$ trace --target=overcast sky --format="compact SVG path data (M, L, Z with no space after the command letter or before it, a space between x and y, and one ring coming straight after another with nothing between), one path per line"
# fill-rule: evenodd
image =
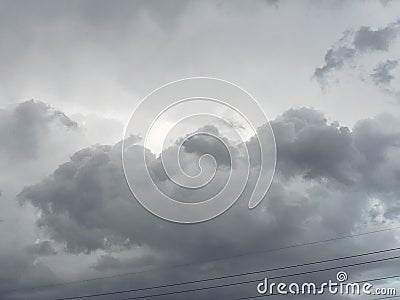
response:
M231 1L13 1L0 0L0 299L50 299L144 287L266 269L386 249L399 246L399 230L390 230L300 247L290 246L400 226L400 1L281 1L277 0ZM208 222L186 225L168 222L151 214L136 201L125 180L121 158L121 140L130 115L143 97L162 85L180 79L195 76L215 77L235 83L255 97L269 118L276 139L277 153L276 173L267 197L253 211L247 208L248 190L228 212ZM173 198L190 202L206 199L217 193L229 176L224 151L207 137L200 136L186 143L182 154L183 169L190 170L201 155L211 151L219 167L214 182L206 189L196 192L182 190L166 179L156 148L148 149L149 168L155 182ZM256 295L255 283L153 299L229 299ZM345 268L352 281L400 274L398 260ZM128 157L131 172L142 174L137 158L143 149L134 136ZM295 281L334 279L336 271L293 277ZM134 272L139 274L26 290L30 288L110 276ZM256 143L250 137L242 146L228 141L232 147L254 149ZM100 299L123 299L147 294L128 293ZM365 258L349 260L323 267L362 262ZM211 128L214 133L224 134L208 124L200 124L196 129ZM267 134L269 128L266 124L258 128L258 135ZM396 255L390 253L367 258L380 259ZM260 162L255 158L250 169L255 172ZM173 144L165 152L174 153L178 144ZM260 253L260 249L290 248ZM393 280L382 284L400 286L399 282ZM286 271L270 273L276 276L294 272ZM174 291L166 289L151 293ZM250 185L256 182L250 175ZM149 188L149 198L155 192Z

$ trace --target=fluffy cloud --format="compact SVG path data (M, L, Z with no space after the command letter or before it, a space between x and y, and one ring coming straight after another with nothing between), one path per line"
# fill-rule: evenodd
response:
M354 178L354 172L353 165L357 159L357 152L352 143L352 136L349 129L345 127L341 127L337 124L328 124L322 113L304 108L302 109L293 109L286 112L273 123L274 129L277 136L277 145L279 152L278 169L286 175L297 175L302 174L308 178L325 178L334 179L344 184L348 184L352 182Z
M376 196L399 191L397 185L400 163L398 159L400 139L399 125L397 119L384 116L358 122L352 130L340 126L336 123L328 124L322 113L311 109L302 108L289 110L272 122L276 137L279 156L277 168L278 175L275 185L293 180L304 180L315 183L326 189L324 182L342 187L343 195L349 190L364 193L365 200L372 195ZM134 200L126 184L121 166L120 149L121 143L111 146L94 146L79 151L72 156L70 161L60 165L52 175L42 182L24 189L19 196L40 210L39 225L47 229L55 240L66 243L67 250L73 252L88 252L114 245L128 246L132 243L143 243L143 236L137 232L135 223L140 221L144 222L147 218L142 216L144 211ZM209 137L197 136L184 155L193 155L194 147L198 148L197 158L201 156L204 152L198 144L210 145ZM157 175L161 167L159 158L151 154L150 172ZM155 177L171 192L177 192L167 178L159 175ZM141 145L127 149L132 154L127 157L135 157L134 153ZM196 157L191 156L191 161L186 163L196 162ZM247 146L251 149L253 141Z
M63 113L54 109L42 102L37 102L30 100L17 105L14 108L5 110L5 109L0 110L0 139L3 141L0 146L0 151L9 158L14 159L35 159L41 147L40 143L45 141L51 130L52 126L58 126L68 130L72 130L77 128L77 123L73 121Z
M376 2L300 2L254 1L251 6L245 1L173 1L161 4L156 1L121 1L118 5L105 1L33 3L4 0L0 12L1 102L10 104L15 99L43 98L55 107L62 107L75 127L53 109L39 102L17 105L0 111L0 170L0 204L0 299L58 299L70 296L144 287L295 264L398 246L399 237L396 231L262 253L258 251L378 229L399 222L399 118L384 115L354 123L384 110L395 114L398 107L383 101L379 91L396 91L400 77L387 61L399 61L398 24L394 23L400 2L385 1L385 7ZM239 84L255 94L267 109L277 137L278 155L277 173L267 198L254 210L247 210L247 199L254 181L252 172L248 188L235 206L217 219L201 224L185 226L166 222L153 216L140 206L129 191L121 170L120 145L114 145L122 136L122 124L137 101L157 86L186 76L216 76ZM162 190L184 201L198 201L215 193L225 182L228 163L224 150L212 139L198 138L189 139L182 151L182 166L189 171L197 171L197 158L211 147L220 167L213 183L199 193L191 193L172 185L163 172L159 157L148 151L152 176ZM181 299L232 299L256 294L253 284L181 295ZM391 262L346 269L353 280L397 274L399 263ZM142 272L137 275L123 276L11 293L7 290L132 272ZM314 72L322 87L334 80L347 81L346 75L350 75L351 85L331 88L327 97L308 78ZM292 277L295 281L318 281L335 278L334 272L325 272L312 275ZM135 153L141 145L136 144L127 151L132 160L131 166L139 175L144 171L135 167ZM340 123L332 123L320 112L308 109L286 109L303 105L316 107ZM19 121L19 108L33 119ZM244 253L254 253L235 259L212 261ZM252 139L246 144L251 151L255 146ZM256 158L251 165L253 173L258 166ZM177 300L178 295L163 298ZM283 274L269 271L270 276ZM339 124L352 124L350 129ZM15 199L18 192L21 205Z
M370 207L370 199L379 199L384 206L380 223L390 223L398 218L398 199L400 190L397 184L400 178L400 127L397 119L384 116L358 122L352 130L335 123L329 124L322 113L306 107L287 111L272 122L276 137L278 152L277 173L268 196L257 209L249 211L246 206L247 191L234 207L225 214L211 221L200 224L184 226L163 221L151 215L138 204L131 194L126 184L121 166L120 143L113 146L93 146L79 151L73 155L69 161L59 166L52 175L37 185L27 187L18 195L23 203L30 203L40 212L37 224L46 231L51 239L60 244L64 244L68 253L93 253L104 251L97 264L91 266L98 271L124 269L124 265L135 266L140 269L144 260L150 264L171 264L181 261L199 261L267 248L272 248L304 241L352 233L359 225L377 222L377 217ZM167 179L156 176L161 186L174 195L181 193ZM150 172L159 172L159 159L149 152ZM134 158L139 145L135 145L125 150ZM196 162L195 149L189 147L190 151L183 155L191 155L191 162ZM284 264L289 258L283 254L276 259ZM344 251L331 247L330 251L333 256ZM123 253L147 253L128 258ZM199 135L192 146L201 144L203 139ZM299 250L296 258L309 255ZM250 140L247 146L252 149L254 141ZM204 152L200 146L197 158ZM347 251L355 251L349 243ZM205 138L203 142L207 145L211 142ZM136 164L132 160L130 164L134 168ZM149 197L154 192L149 188ZM262 126L258 133L264 132ZM216 192L208 190L205 194Z
M121 126L114 121L108 119L80 116L79 123L62 112L42 102L31 100L22 103L16 104L0 110L0 136L3 141L0 146L0 164L2 172L0 179L0 201L1 205L0 216L1 238L2 242L0 248L0 268L5 271L0 274L2 285L0 289L4 291L13 287L37 284L41 282L54 280L55 274L42 262L51 256L58 260L58 249L63 247L47 239L45 234L36 229L35 224L36 218L34 210L27 206L23 207L16 201L16 196L24 186L33 184L44 178L72 154L86 145L103 140L98 138L94 129L99 122L108 127L103 133L107 132L105 139L113 140L121 135ZM10 271L10 265L16 266Z

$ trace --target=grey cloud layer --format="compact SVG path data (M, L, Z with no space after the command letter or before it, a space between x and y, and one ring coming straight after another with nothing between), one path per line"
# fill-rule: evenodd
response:
M321 187L328 188L320 181L327 180L331 184L340 186L344 194L348 190L364 193L364 201L373 196L378 197L393 193L397 194L399 190L397 183L400 178L398 172L400 163L397 159L400 141L399 121L389 116L384 116L358 122L352 131L335 123L329 125L321 112L303 108L289 110L272 122L276 137L279 156L277 169L280 180L290 180L290 178L303 178L307 180L320 182ZM129 244L129 241L143 242L137 235L135 228L136 217L143 221L139 215L146 214L144 210L133 201L122 174L120 155L120 143L113 146L95 146L81 150L73 155L70 161L60 165L53 175L38 185L25 188L20 196L41 210L41 217L38 221L40 225L48 229L56 240L67 243L67 249L73 252L90 251L106 247L107 243ZM154 155L150 173L160 173L159 160ZM199 149L198 157L203 154L200 145L203 137L198 136L192 146ZM171 184L166 177L156 176L165 185ZM204 145L209 145L208 137L204 137ZM135 146L128 150L132 152L136 151ZM195 150L189 147L188 155ZM175 190L170 186L168 191ZM250 141L249 148L253 147ZM220 163L225 161L217 159Z
M44 1L40 2L3 0L0 5L0 103L12 103L21 99L45 99L68 115L37 101L22 103L0 111L0 204L0 299L20 300L25 299L40 300L148 286L277 267L398 246L398 231L394 231L310 246L245 256L235 259L176 268L170 266L209 260L377 229L399 223L400 189L399 116L383 115L367 118L383 111L398 112L370 90L382 90L396 96L398 73L398 3L391 1L374 2L338 1L325 2L273 1L141 1ZM248 189L233 208L215 220L194 226L182 226L166 222L153 216L140 206L128 189L121 169L120 144L115 144L122 136L122 121L139 99L157 86L180 78L199 75L219 77L239 84L253 93L267 109L277 138L278 154L277 173L267 199L253 211L247 209L248 194L255 181L252 173ZM186 143L182 157L185 169L195 170L198 157L211 147L220 165L215 182L199 194L176 188L167 180L159 159L148 150L152 175L162 190L184 201L197 201L215 194L226 180L228 162L225 151L214 140L197 137ZM163 298L168 299L230 299L255 294L254 284ZM399 264L395 261L347 269L352 280L398 274ZM157 270L137 275L9 294L5 290L153 269ZM366 84L343 90L336 85L326 98L308 77L314 72L322 87L348 73L360 75ZM333 271L290 279L319 281L336 277ZM305 108L287 109L294 106L314 106L324 112ZM247 145L251 152L255 144L252 139ZM340 124L352 124L361 119L350 129ZM139 144L128 150L134 155ZM256 160L252 162L252 172L258 166ZM332 123L325 118L342 121ZM114 299L129 297L122 294Z
M233 209L215 220L193 226L183 226L163 221L146 212L133 198L127 186L121 169L120 144L112 146L95 146L84 149L74 154L69 161L59 166L53 174L41 183L24 188L19 197L25 203L30 203L40 211L38 225L46 231L52 240L65 245L65 251L72 253L90 253L103 250L110 254L101 256L94 267L99 270L113 270L127 266L144 266L146 260L150 265L187 261L206 260L212 257L226 256L262 248L271 248L326 236L347 234L362 224L378 222L387 223L398 220L400 165L399 153L400 133L398 120L387 116L361 121L351 130L336 123L328 124L323 114L312 109L301 108L288 110L272 122L276 137L279 157L276 176L267 199L254 211L247 210L245 199L240 199ZM117 256L125 251L134 253L144 248L147 255L129 259ZM370 199L377 199L385 206L378 218L370 203ZM158 182L171 193L179 193L163 178ZM159 172L157 158L149 153L153 161L154 172ZM278 260L283 262L288 259L283 253ZM332 255L341 252L333 247L330 251ZM126 150L133 154L139 145ZM202 142L199 135L193 147ZM195 149L191 149L186 155L192 155ZM247 146L253 148L252 139ZM307 255L299 251L297 256ZM210 189L204 193L216 192ZM149 198L153 191L149 188ZM130 165L136 166L133 160ZM218 183L213 189L220 187Z

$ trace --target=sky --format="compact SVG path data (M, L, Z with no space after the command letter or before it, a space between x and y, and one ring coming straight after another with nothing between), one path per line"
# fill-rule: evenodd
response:
M400 1L284 1L280 0L222 1L92 1L14 1L0 0L0 299L57 299L170 284L299 264L399 247L400 192ZM154 91L165 84L190 77L210 77L233 83L250 94L256 100L268 119L253 130L235 114L210 104L179 106L162 118L147 146L142 135L125 135L135 108ZM153 201L161 191L177 201L193 203L217 196L229 179L238 187L229 169L244 174L249 171L248 184L230 209L214 219L195 224L179 224L157 217L144 208L132 192L126 173L140 179L147 171L155 186L139 183L142 193ZM276 169L267 195L256 208L248 210L248 201L262 161L257 155L257 138L270 137L272 129L276 148ZM230 299L256 295L256 281L260 275L235 278L239 285L149 298L160 299ZM398 275L399 260L389 260L343 268L353 281ZM215 172L209 186L199 189L186 189L176 183L193 180L185 172L192 176L203 170ZM337 269L293 276L284 280L319 281L335 278ZM399 253L394 252L325 264L320 269L388 258ZM101 296L93 299L121 299L177 291L173 288ZM174 126L187 115L208 110L224 122L211 118L199 119ZM139 125L161 112L162 100L144 109ZM314 270L310 266L302 269L269 272L270 277ZM251 98L240 102L241 111L257 112ZM398 278L378 283L400 287ZM221 140L202 134L190 139L186 135L204 133L221 136ZM235 199L234 191L228 188L223 199ZM269 173L259 179L262 184L269 183ZM251 164L244 160L244 152L251 155ZM193 284L183 288L199 288L205 284ZM146 152L147 170L141 163ZM240 143L233 137L244 136Z

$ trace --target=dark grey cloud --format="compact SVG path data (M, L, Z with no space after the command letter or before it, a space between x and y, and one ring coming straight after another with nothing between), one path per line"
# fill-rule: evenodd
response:
M374 30L369 27L365 26L361 27L358 31L355 32L353 43L355 49L361 52L368 51L387 51L391 42L395 37L397 33L393 27L397 26L396 23L380 29Z
M398 66L398 61L396 60L385 60L387 61L380 64L374 69L372 74L370 75L374 81L376 85L389 85L394 78L394 76L390 72Z
M277 146L279 153L278 169L288 175L293 175L301 173L306 177L313 178L333 178L344 184L350 184L354 179L354 164L357 163L358 154L352 143L353 138L349 129L334 123L329 125L323 115L319 112L302 108L304 109L293 109L286 112L272 123L277 136Z
M30 198L46 217L39 220L39 225L48 228L53 239L59 241L66 242L66 248L72 252L89 252L96 249L106 247L110 244L117 243L129 243L128 236L115 233L121 230L129 230L129 218L124 207L130 204L125 182L118 179L123 179L122 171L118 163L119 151L110 146L96 146L79 151L72 156L70 161L59 166L47 183L43 183L35 188L23 192L30 194ZM112 227L116 226L113 232L108 225L109 220L113 223ZM116 218L113 222L110 214L116 213ZM54 200L50 202L42 200L46 198ZM123 215L117 217L118 213ZM118 187L113 185L118 183ZM108 216L108 220L104 219Z
M143 242L134 228L135 216L142 219L137 211L144 212L133 200L127 187L122 173L120 157L120 144L113 146L95 146L81 150L73 155L70 161L59 166L52 176L37 185L26 187L19 196L39 209L41 213L38 224L50 231L51 237L60 242L66 242L67 249L72 252L88 252L114 245L125 246ZM351 130L336 123L328 124L322 113L311 109L302 108L289 110L271 123L275 131L279 156L277 170L280 180L285 181L294 178L319 181L326 180L345 189L363 192L380 194L387 192L398 192L396 186L398 162L392 161L393 157L388 154L396 150L400 141L400 133L395 118L388 122L388 117L361 121ZM154 155L149 167L159 167L157 159ZM379 178L371 174L377 167L382 168ZM208 145L210 140L206 137L203 142ZM200 135L195 142L202 143ZM138 148L133 147L128 150L133 152ZM204 154L200 150L198 156Z
M314 75L322 84L325 80L325 78L331 71L341 69L345 64L349 60L353 58L356 53L355 49L344 46L341 46L336 49L329 49L325 55L324 60L324 65L315 69Z
M5 162L0 179L0 187L4 192L1 199L1 236L0 259L0 299L53 299L80 294L127 289L235 273L362 252L396 244L396 235L390 233L308 247L243 257L238 260L207 263L175 270L170 266L328 238L368 229L369 224L391 224L398 221L398 203L399 187L398 122L395 117L382 116L361 121L351 128L328 122L322 113L311 109L291 109L272 121L278 142L278 170L268 198L255 211L247 211L246 200L248 189L232 210L217 219L197 226L180 226L157 219L140 206L127 188L121 169L120 148L110 136L119 136L120 125L106 122L101 118L92 121L90 134L77 134L79 141L67 137L74 129L59 115L47 119L48 125L38 126L30 142L32 153L26 153L17 147L1 145L0 162ZM370 3L341 5L341 1L308 6L297 2L255 1L250 5L245 1L120 1L118 5L110 1L72 1L45 1L40 4L29 1L2 1L0 13L1 101L11 102L17 99L41 98L69 111L104 113L108 116L126 112L138 98L166 81L193 75L216 76L237 82L268 100L269 113L275 115L294 104L324 106L314 101L313 86L307 86L307 77L316 65L315 57L326 58L314 76L322 81L338 70L371 53L386 55L380 61L388 60L396 29L364 27L344 35L341 41L326 51L332 34L337 35L349 26L371 23L385 24L393 18L392 7L384 12ZM161 188L184 201L197 201L214 193L227 178L223 167L214 185L200 195L191 194L176 188L162 175L159 158L148 150L151 170ZM182 154L183 165L190 170L195 167L199 156L211 147L218 162L227 165L224 149L213 140L199 137L188 141ZM4 290L123 273L160 267L165 269L133 276L6 295ZM339 114L328 106L329 116L350 123L371 113L369 98L361 97L362 107L353 116L354 106L346 103L352 96L340 95L335 99ZM194 294L182 294L181 299L231 299L255 293L251 285ZM391 267L384 264L348 270L352 279L374 277L399 271L395 262ZM9 205L24 185L20 198L23 207ZM334 277L334 272L308 277L315 281ZM9 134L5 140L16 145L24 144L13 140L20 136ZM23 131L30 132L31 122L22 122ZM88 119L69 116L82 126ZM42 149L41 144L50 142L58 146ZM7 109L3 119L13 114L13 109ZM349 122L342 106L352 115ZM256 169L257 159L252 162L252 170ZM178 300L178 295L164 298ZM128 150L134 153L138 144Z
M230 166L229 153L227 147L223 144L231 145L231 143L228 139L224 138L220 141L210 135L196 135L186 140L183 145L185 152L190 153L195 153L198 155L209 154L213 156L218 163ZM213 126L206 126L199 129L199 132L209 133L217 136L221 136L217 128ZM236 158L237 154L233 153L233 156Z
M386 60L386 61L378 64L370 75L373 83L381 90L385 93L389 95L394 97L397 102L400 100L400 92L397 86L396 77L394 73L397 69L399 60Z
M329 124L322 113L308 108L291 109L272 121L277 140L278 156L277 173L267 199L255 210L249 211L243 198L223 216L205 223L187 226L166 222L153 216L143 209L132 196L123 177L120 154L121 144L110 146L94 146L76 152L68 162L60 165L53 174L39 184L27 187L18 195L23 203L29 203L40 212L37 223L48 235L51 240L64 245L67 253L92 253L106 251L91 268L98 271L125 271L128 265L137 270L180 263L184 261L194 262L281 246L333 236L348 234L360 226L371 223L389 223L397 218L398 203L394 199L400 195L400 190L397 184L400 172L399 147L400 134L398 120L386 116L358 122L352 130L335 123ZM244 258L235 266L212 264L207 269L205 264L193 270L208 276L216 272L233 272L238 268L260 264L260 259ZM331 246L324 252L334 256L346 252L357 252L357 247L349 241L346 245ZM293 259L293 255L280 252L273 256L262 259L263 263L272 262L285 265ZM152 275L144 275L135 281L139 285L149 285L148 281L156 275L159 281L172 280L171 276L160 271ZM322 254L317 251L297 249L295 259L311 259ZM379 220L377 211L372 210L369 202L371 198L379 199L385 206ZM184 269L175 273L175 280L181 280L187 277L190 270ZM181 193L169 183L164 180L159 182L171 193ZM157 165L157 157L149 153L151 169ZM125 150L132 154L142 146L134 145ZM242 287L237 292L252 291L251 287ZM370 244L363 243L364 250L374 247ZM354 270L354 276L369 269ZM222 299L231 295L217 292ZM250 140L248 147L252 149L254 140ZM135 162L131 161L128 165L135 169ZM101 283L102 289L111 283ZM204 142L207 146L211 142L205 138ZM202 142L199 135L196 145ZM390 245L387 240L381 245ZM132 257L127 257L123 254L130 253ZM149 198L153 192L149 189ZM259 134L264 130L261 126Z
M0 139L3 141L0 146L0 152L8 158L13 159L32 159L36 158L42 142L44 142L49 135L52 126L57 126L69 130L77 129L77 123L73 121L63 113L42 102L38 102L31 100L17 105L15 107L0 110Z
M331 48L327 50L324 59L324 63L322 67L317 67L314 72L314 76L318 80L322 87L327 84L330 73L342 69L347 64L359 56L369 53L378 51L381 52L387 52L389 49L391 44L398 35L400 31L400 21L396 21L385 26L386 27L374 29L368 26L363 26L354 31L345 31L342 35L341 39Z
M58 249L63 249L62 245L58 245L53 241L48 239L39 231L35 229L35 216L33 211L26 207L21 207L15 197L24 186L32 184L45 177L57 167L59 163L65 161L71 154L85 145L93 143L92 127L88 130L60 111L42 102L32 100L10 106L0 110L0 136L2 140L0 147L0 160L1 170L0 179L1 195L0 200L1 204L0 219L5 221L1 223L0 268L5 271L1 273L2 291L17 287L53 280L57 277L43 261L47 259L58 259ZM103 119L104 127L110 123ZM80 124L85 124L81 117ZM5 299L1 293L0 299ZM10 265L14 265L12 271ZM103 129L103 133L108 131Z

